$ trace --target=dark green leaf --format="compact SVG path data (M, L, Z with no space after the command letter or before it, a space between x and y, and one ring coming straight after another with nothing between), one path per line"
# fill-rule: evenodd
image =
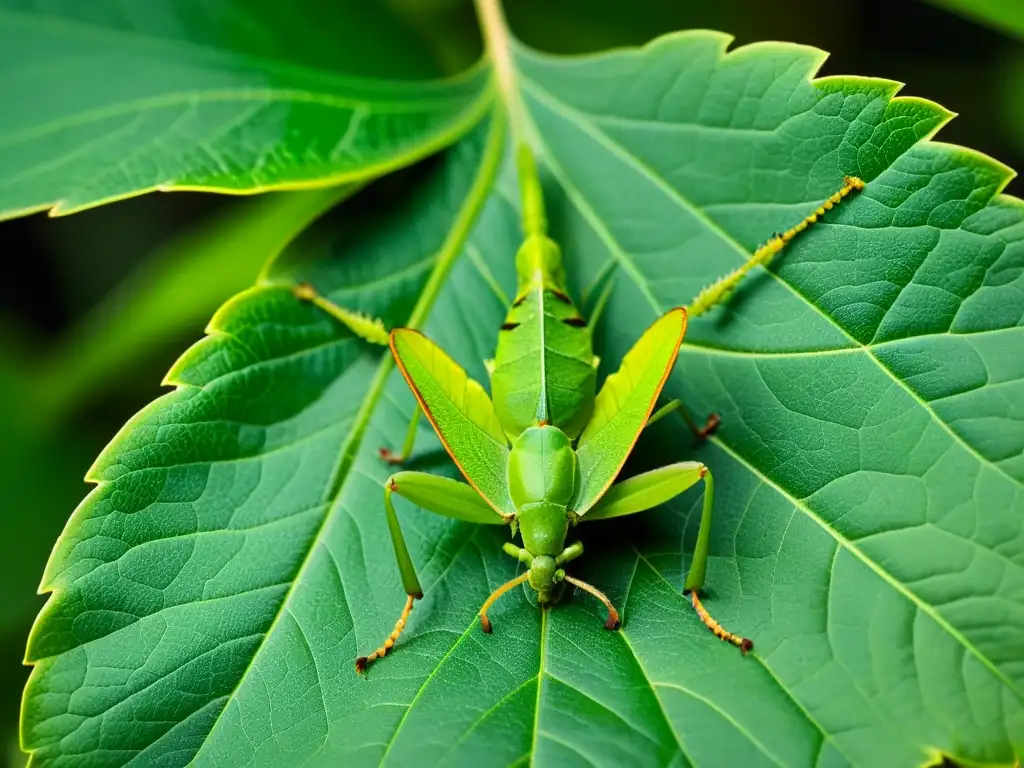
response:
M82 4L73 0L1 0L0 15L0 99L5 105L0 131L0 219L46 209L62 214L152 190L193 189L238 193L326 185L373 176L406 165L447 145L481 118L486 73L479 68L449 80L398 80L433 74L425 54L378 0L356 3L324 3L302 0L286 10L271 0L232 0L217 3L98 0Z

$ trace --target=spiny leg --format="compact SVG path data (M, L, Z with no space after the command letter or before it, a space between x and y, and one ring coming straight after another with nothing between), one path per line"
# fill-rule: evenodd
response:
M423 508L441 515L474 523L497 524L508 522L498 514L468 485L449 478L418 472L400 472L391 476L385 483L384 496L386 518L404 588L407 595L405 606L392 631L380 647L367 656L360 656L355 663L357 673L364 672L370 664L391 651L404 629L415 600L422 598L422 590L393 505L392 493L397 493Z
M768 264L772 258L799 234L818 221L820 217L830 210L852 192L858 192L864 189L865 183L857 177L847 176L844 180L842 187L811 214L794 227L782 233L777 233L751 256L745 264L701 291L688 308L690 317L696 317L706 312L718 304L727 300L741 281L754 267Z
M751 641L726 631L710 615L701 603L698 593L705 580L712 518L714 485L712 475L704 464L690 461L673 464L632 477L612 486L593 509L586 514L584 521L605 519L629 515L653 508L677 496L702 479L705 485L702 515L692 564L684 585L684 592L689 593L691 602L702 622L719 637L738 646L745 653L753 648Z
M741 637L724 629L708 612L704 607L698 596L698 591L695 589L690 591L690 596L691 602L701 621L719 638L740 648L741 652L745 655L753 648L753 643L750 639Z
M385 484L384 498L388 526L404 588L407 594L406 604L392 631L380 647L367 656L361 656L356 659L355 666L357 673L363 673L373 661L386 655L394 646L405 627L406 622L413 607L414 600L422 598L423 594L392 502L392 492L398 488L393 475Z
M388 333L380 319L370 317L355 311L343 307L320 295L310 283L301 283L293 287L292 292L299 299L310 303L336 319L348 328L351 332L369 342L380 345L387 346L389 342Z
M355 334L369 342L386 346L389 342L388 334L381 321L350 310L324 297L309 283L301 283L292 288L294 295L301 300L311 303L340 322ZM400 453L396 454L384 446L379 449L380 457L389 464L396 465L404 463L412 453L417 433L420 413L420 408L417 406L411 419Z
M357 657L355 664L357 673L365 672L367 666L375 660L384 657L392 648L404 629L407 620L411 612L415 600L423 597L421 593L417 595L409 594L404 608L392 631L381 646L368 656Z

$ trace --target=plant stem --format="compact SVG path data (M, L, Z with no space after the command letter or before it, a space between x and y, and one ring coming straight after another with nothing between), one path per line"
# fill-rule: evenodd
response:
M511 51L511 38L500 0L475 0L479 24L485 44L485 49L493 64L498 91L507 108L515 145L526 143L525 130L526 122L520 95L516 80L516 74Z

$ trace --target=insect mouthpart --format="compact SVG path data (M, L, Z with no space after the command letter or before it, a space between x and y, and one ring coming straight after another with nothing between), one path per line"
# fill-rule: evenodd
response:
M556 574L557 566L554 558L546 555L535 556L530 565L528 579L530 586L539 592L549 592L556 582Z

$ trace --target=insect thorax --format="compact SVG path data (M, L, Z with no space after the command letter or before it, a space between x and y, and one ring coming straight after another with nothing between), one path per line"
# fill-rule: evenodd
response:
M590 330L566 292L558 245L545 236L535 235L527 239L517 257L517 296L502 327L491 372L492 393L498 418L504 430L513 440L530 426L547 423L562 429L571 440L576 438L590 417L596 388L596 375Z

